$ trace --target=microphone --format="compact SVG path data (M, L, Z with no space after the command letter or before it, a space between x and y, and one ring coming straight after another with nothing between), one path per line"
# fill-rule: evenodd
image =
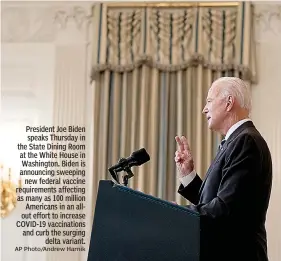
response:
M124 170L124 168L129 168L135 166L139 166L145 163L150 160L150 156L149 155L144 148L142 148L138 150L133 152L128 158L122 159L115 165L109 168L109 171L115 170L113 171L118 172Z

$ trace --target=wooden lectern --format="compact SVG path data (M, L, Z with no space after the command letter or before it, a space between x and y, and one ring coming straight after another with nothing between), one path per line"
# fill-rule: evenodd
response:
M117 185L111 181L100 181L92 230L91 239L88 256L88 261L200 261L205 260L204 252L206 256L206 241L204 237L204 224L198 213L193 212L187 208L180 206L140 192L121 185Z

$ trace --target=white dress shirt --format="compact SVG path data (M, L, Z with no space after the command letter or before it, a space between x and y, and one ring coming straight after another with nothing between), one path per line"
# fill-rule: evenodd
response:
M185 187L194 179L196 175L196 171L194 169L191 173L183 177L180 177L179 179L182 185ZM227 132L225 138L226 141L234 131L240 126L244 123L248 121L250 121L252 120L248 118L239 121L232 126Z

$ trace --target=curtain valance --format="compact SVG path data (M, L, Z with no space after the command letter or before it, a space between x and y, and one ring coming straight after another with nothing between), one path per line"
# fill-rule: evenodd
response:
M145 65L167 72L173 72L200 64L215 71L233 71L242 78L250 82L255 81L255 50L253 42L251 3L241 2L235 6L221 7L169 7L138 7L136 2L136 7L113 7L107 4L100 4L95 8L99 8L98 17L95 17L95 21L99 21L99 27L97 31L97 40L94 52L96 53L92 72L92 79L95 79L95 75L105 70L116 72L128 72L141 65Z

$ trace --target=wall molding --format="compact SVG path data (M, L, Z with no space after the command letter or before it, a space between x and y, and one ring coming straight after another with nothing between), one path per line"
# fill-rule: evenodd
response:
M267 4L255 2L255 4L253 4L254 14L254 19L253 19L255 27L255 40L258 42L281 42L281 4L277 4L276 2L268 3Z
M75 25L75 29L79 31L84 31L85 28L89 28L89 24L92 22L93 4L89 2L85 2L81 3L77 2L68 2L59 4L58 2L43 2L42 4L39 2L25 2L21 3L9 2L3 2L1 12L2 20L2 42L6 43L47 42L55 42L59 34L70 27L73 29L72 25Z

